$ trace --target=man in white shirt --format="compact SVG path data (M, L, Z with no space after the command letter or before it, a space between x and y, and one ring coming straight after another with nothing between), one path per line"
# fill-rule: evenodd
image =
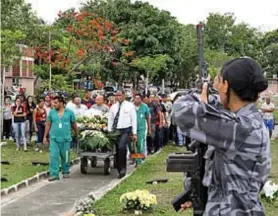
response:
M262 113L263 111L263 117L265 125L267 128L268 129L270 138L271 138L273 129L274 129L274 116L273 114L275 106L274 105L271 101L269 96L268 95L265 99L265 104L264 102L261 108Z
M71 109L69 110L74 111L74 109L76 105L74 104L74 100L76 96L73 96L71 101L70 99L69 101L66 105L66 108Z
M75 97L73 103L74 101L74 106L71 107L73 108L71 108L73 112L74 112L76 116L84 115L85 113L88 109L86 105L82 104L81 105L81 101L82 101L80 97Z
M123 178L126 174L127 152L127 148L131 141L131 138L134 143L137 139L137 118L136 109L133 103L129 102L125 100L125 91L119 90L116 94L117 103L113 104L109 111L108 124L108 131L113 131L117 130L121 133L118 141L116 144L116 164L119 175L118 178Z
M104 103L104 96L102 95L98 95L95 99L95 104L92 106L91 107L88 112L90 112L90 110L99 110L101 113L105 114L109 112L109 107L105 104Z

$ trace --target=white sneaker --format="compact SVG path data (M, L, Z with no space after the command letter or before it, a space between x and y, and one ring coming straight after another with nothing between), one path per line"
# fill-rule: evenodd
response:
M16 151L19 151L19 148L16 148Z

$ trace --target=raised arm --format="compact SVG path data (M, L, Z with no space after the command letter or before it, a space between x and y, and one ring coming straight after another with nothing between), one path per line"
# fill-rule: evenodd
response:
M180 98L174 105L173 108L173 117L176 125L180 127L181 131L187 136L203 143L217 147L217 148L228 149L232 143L243 143L250 132L250 127L244 127L245 124L241 122L241 120L234 115L230 113L218 110L210 105L201 102L195 95L190 94Z
M22 114L18 114L18 107L16 106L13 111L12 114L13 112L14 117L26 117L26 111L24 107L23 110Z

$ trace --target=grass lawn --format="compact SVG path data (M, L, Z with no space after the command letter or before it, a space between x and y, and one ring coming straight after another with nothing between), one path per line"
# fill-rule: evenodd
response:
M273 113L274 115L275 123L278 124L278 109L275 109Z
M123 213L119 198L123 193L132 191L138 189L146 189L157 196L158 205L154 209L153 213L143 214L149 216L156 216L160 215L173 216L175 215L192 216L193 214L192 208L182 213L176 213L173 209L170 203L173 197L181 193L183 189L183 174L179 173L166 173L166 158L169 153L181 151L181 149L175 146L167 145L161 153L150 158L127 179L111 191L106 194L102 199L96 202L95 207L97 216L108 216L134 215L129 213ZM278 183L278 141L272 144L272 176L271 180ZM278 206L278 200L273 204L263 203L266 210L266 216L277 216ZM168 178L168 183L164 184L149 185L144 182L155 178Z
M28 152L24 152L22 148L20 151L15 151L16 149L15 143L9 141L6 145L1 147L1 160L8 160L10 163L10 165L1 165L1 176L7 178L9 182L1 182L1 189L6 188L25 179L33 176L38 172L42 172L48 170L48 166L33 166L31 161L48 162L49 160L49 154L46 148L42 153L34 152L34 146L28 146ZM74 153L71 154L71 160L77 155Z

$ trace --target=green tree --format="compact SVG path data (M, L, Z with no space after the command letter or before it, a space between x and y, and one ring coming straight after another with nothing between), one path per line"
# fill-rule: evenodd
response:
M40 21L37 16L33 13L30 5L23 0L2 0L1 3L1 60L2 64L1 65L1 70L5 66L11 65L15 59L15 58L20 57L21 53L19 53L19 49L18 44L22 44L29 45L33 38L36 33L37 26L39 25Z
M23 41L26 37L27 36L20 31L2 30L1 30L1 69L2 71L3 67L6 67L12 64L16 58L17 59L20 55L19 48L17 45L21 41Z
M257 29L251 28L248 24L244 23L235 24L236 19L232 13L227 13L223 14L217 13L211 13L207 18L205 24L205 35L206 47L212 50L218 51L226 54L230 56L236 56L234 57L243 56L249 56L254 58L258 55L259 47L259 42L262 35Z
M278 29L273 31L272 31L265 34L263 38L261 40L261 49L258 58L259 59L261 63L263 68L266 70L268 77L273 77L271 76L275 74L278 75Z
M221 14L219 13L210 13L206 20L205 25L205 30L204 32L205 36L206 44L209 49L216 50L220 51L224 53L225 51L226 44L227 44L232 33L231 31L233 26L235 22L234 14L230 13Z
M193 55L196 59L196 51L194 48L194 55L187 50L192 50L192 42L195 35L195 29L191 35L191 28L186 27L178 22L168 11L159 10L148 3L144 2L125 0L116 0L104 1L100 0L98 1L88 1L84 6L82 10L88 11L99 15L108 19L116 24L119 28L120 37L128 38L130 42L126 49L129 51L134 51L133 58L139 58L156 55L167 55L168 57L166 63L165 70L160 70L159 75L160 79L164 78L171 80L178 77L177 73L185 74L189 71L187 69L191 70L191 58ZM122 65L120 73L124 73L127 79L134 77L134 70L128 67L124 62L119 62ZM119 58L120 61L126 61L126 59ZM133 60L131 58L126 62L128 63Z

